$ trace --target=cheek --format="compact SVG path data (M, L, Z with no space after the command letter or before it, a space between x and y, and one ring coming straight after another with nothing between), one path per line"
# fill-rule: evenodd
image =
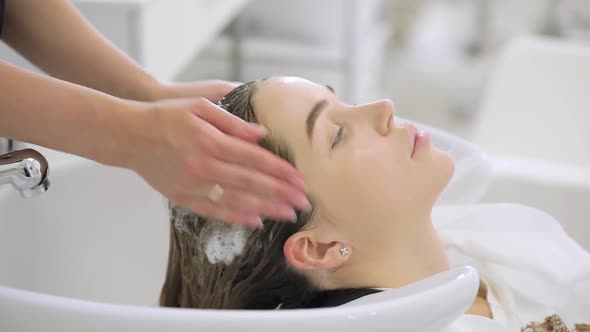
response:
M413 173L417 171L412 167L409 158L404 159L402 155L397 154L389 149L388 153L375 147L371 149L358 150L353 154L340 158L330 170L326 170L325 184L324 188L327 192L323 195L327 198L326 205L338 207L342 211L334 211L333 214L341 214L345 209L347 214L372 215L380 218L391 215L392 206L396 210L400 206L407 206L408 201L412 200L414 196L409 190L412 186L412 182L415 177Z
M434 149L419 160L411 160L407 154L407 149L395 145L373 141L362 148L351 149L335 155L324 163L314 165L312 173L314 174L311 188L321 209L335 221L356 224L361 226L367 224L404 216L418 209L429 208L447 183L452 173L452 161L447 154Z

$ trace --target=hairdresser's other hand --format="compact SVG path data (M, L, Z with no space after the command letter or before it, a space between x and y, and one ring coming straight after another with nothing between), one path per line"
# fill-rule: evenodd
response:
M229 222L257 226L261 225L261 216L284 220L294 220L294 208L303 209L309 208L300 174L292 165L255 144L267 133L263 127L243 121L204 98L167 100L150 103L128 102L139 110L135 119L129 144L127 167L135 171L153 187L173 202L197 213ZM219 201L214 202L208 196L216 184L224 190Z
M239 85L241 83L219 80L203 80L203 81L171 83L154 82L149 90L149 100L156 100L180 98L191 98L202 97L214 102L218 101L227 94Z

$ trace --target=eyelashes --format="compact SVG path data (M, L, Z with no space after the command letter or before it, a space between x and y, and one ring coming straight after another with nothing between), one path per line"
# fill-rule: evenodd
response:
M343 134L344 128L343 126L340 126L336 135L331 145L331 149L333 149L341 142L343 138Z

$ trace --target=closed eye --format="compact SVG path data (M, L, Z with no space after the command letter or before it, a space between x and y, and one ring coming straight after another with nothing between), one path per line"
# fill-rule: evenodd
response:
M332 149L333 149L342 141L343 137L343 133L344 127L340 126L342 127L339 127L338 131L332 143L331 148Z

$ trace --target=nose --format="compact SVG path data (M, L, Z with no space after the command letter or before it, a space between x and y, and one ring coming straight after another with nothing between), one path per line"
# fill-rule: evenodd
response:
M388 135L391 131L394 125L394 105L392 101L388 99L377 101L363 106L364 111L362 112L363 116L367 117L371 125L378 134L384 136Z

